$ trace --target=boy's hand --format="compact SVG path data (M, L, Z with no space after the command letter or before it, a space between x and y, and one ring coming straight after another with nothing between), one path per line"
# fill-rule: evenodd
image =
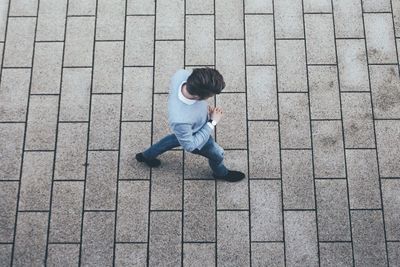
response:
M217 124L220 121L223 115L223 111L222 108L217 107L213 108L210 109L210 106L209 109L211 119L215 121Z

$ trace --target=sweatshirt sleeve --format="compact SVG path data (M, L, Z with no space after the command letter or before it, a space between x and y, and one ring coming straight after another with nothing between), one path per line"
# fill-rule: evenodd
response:
M193 133L192 129L191 124L183 123L176 123L171 125L173 131L184 150L191 152L196 149L201 149L205 145L208 140L213 129L206 123L200 130L195 133Z

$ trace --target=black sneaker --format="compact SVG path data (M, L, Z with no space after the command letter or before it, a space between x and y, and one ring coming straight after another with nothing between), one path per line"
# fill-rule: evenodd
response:
M228 174L224 176L216 176L214 173L213 176L215 179L224 180L230 182L236 182L242 180L244 177L245 179L245 174L241 172L237 171L234 171L228 170Z
M136 155L136 160L139 162L143 162L150 167L157 167L161 165L161 161L157 159L146 159L143 155L143 153L139 153L137 154Z

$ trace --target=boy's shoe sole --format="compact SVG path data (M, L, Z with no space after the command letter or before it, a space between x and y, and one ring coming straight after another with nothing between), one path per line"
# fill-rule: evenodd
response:
M229 170L227 175L223 176L217 176L213 174L213 176L215 179L222 180L230 182L236 182L241 180L245 178L245 174L241 172L237 171L233 171Z
M157 167L161 165L161 161L157 159L148 159L144 158L143 153L137 153L135 157L138 162L144 162L147 166L152 167Z

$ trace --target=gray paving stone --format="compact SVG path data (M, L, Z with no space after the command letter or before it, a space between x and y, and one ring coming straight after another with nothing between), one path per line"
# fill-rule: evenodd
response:
M78 181L72 182L54 182L53 187L51 216L50 221L50 231L49 242L80 242L81 232L82 213L84 189L84 182Z
M245 94L221 94L216 97L216 106L222 108L224 115L223 119L219 122L216 130L216 134L218 143L224 148L236 148L234 149L246 148L247 144L246 113L246 98Z
M3 56L4 46L4 42L1 42L0 45L0 71L2 68Z
M240 40L216 40L216 67L223 76L226 83L226 87L223 92L245 92L245 68L240 66L244 66L245 62L244 41Z
M155 13L155 1L139 0L127 0L127 15L145 15L143 14L150 15L154 15Z
M305 16L305 30L307 41L306 40L307 56L307 64L335 64L336 62L335 44L333 23L333 19L331 14L309 14Z
M400 177L400 146L399 142L393 142L393 140L399 140L400 130L400 121L376 121L376 133L378 152L378 157L380 169L380 175L384 177Z
M93 45L95 25L95 17L69 17L67 20L67 28L66 33L64 61L64 66L92 66L93 54Z
M350 201L350 207L353 209L381 208L381 201L379 179L378 168L375 150L346 150L346 156L349 193Z
M273 5L272 0L263 1L255 0L245 0L244 3L245 9L245 13L272 13L273 11Z
M18 182L0 182L0 211L2 215L0 218L0 242L4 243L7 242L13 242L14 229L15 225L15 217L17 205L18 186Z
M315 207L313 174L312 155L310 150L285 150L281 151L282 161L282 171L283 193L283 203L285 209L314 209Z
M182 225L181 212L150 212L150 228L149 251L149 266L159 266L167 263L171 266L179 266L181 263L181 235L182 237L181 229Z
M246 64L275 64L274 32L273 17L272 15L245 15L246 31Z
M89 165L87 171L85 198L85 210L115 210L116 193L117 183L118 152L114 151L92 151L88 153L88 163Z
M123 122L121 128L121 143L120 160L119 179L150 179L150 168L146 165L142 163L137 162L134 158L134 154L144 151L150 145L151 141L151 122Z
M115 252L115 266L146 266L147 252L147 244L118 244L117 242Z
M391 1L393 13L394 24L394 28L396 36L396 37L400 37L400 2L397 0L395 1Z
M198 15L194 16L186 16L186 45L185 49L180 50L185 52L185 65L213 65L214 63L215 47L214 34L214 16L210 15ZM181 55L178 52L168 56L178 57L174 60L180 59ZM164 53L168 53L167 49Z
M55 150L55 144L57 123L59 96L55 96L51 95L48 96L40 95L36 96L30 96L29 113L27 123L26 138L25 149L51 150Z
M154 88L154 92L168 93L169 89L170 79L178 69L182 69L184 65L185 50L184 47L184 41L156 41L155 48L155 53ZM152 81L150 79L149 87L147 92L148 94L153 90ZM151 106L147 103L151 101L150 99L146 104L147 108ZM152 77L153 73L150 73L151 77ZM140 81L143 77L139 77ZM190 45L186 43L187 47ZM138 111L134 112L138 114ZM148 115L151 115L150 111Z
M342 39L336 40L338 60L338 64L340 80L340 91L370 91L369 85L368 74L368 69L365 46L365 40L349 39Z
M0 180L19 180L20 176L21 160L21 156L23 148L24 135L24 131L25 125L21 123L22 124L8 124L2 123L0 126L0 149L2 156L1 155L0 172Z
M279 141L278 122L248 122L249 134L249 172L250 178L280 178L280 162Z
M63 68L63 77L61 93L60 108L59 121L88 121L89 119L90 96L91 86L92 68Z
M184 242L215 242L215 193L215 181L184 181L184 209L183 232L184 236L183 238ZM189 248L189 253L194 253ZM193 255L190 258L197 255Z
M389 0L379 0L375 1L371 0L362 0L363 4L363 11L366 12L392 12L391 5L391 1Z
M303 2L304 8L304 12L307 13L311 13L328 12L332 12L332 10L331 1L329 0L304 0Z
M92 100L91 119L90 126L89 149L118 149L119 145L120 110L121 100L121 95L93 95Z
M96 36L96 40L124 40L125 15L125 0L97 0L97 15Z
M319 241L351 241L351 235L350 228L349 209L347 195L347 185L345 180L315 180L316 188L316 193L318 212L317 210L318 220Z
M96 0L69 0L68 9L68 15L95 15L96 11Z
M18 220L14 247L13 260L13 266L42 266L45 261L47 231L48 223L48 212L20 212L18 215Z
M277 40L276 43L277 65L278 83L278 90L283 92L287 91L308 92L307 83L307 74L305 60L305 44L303 40Z
M196 155L185 151L184 168L184 178L187 179L209 179L213 180L211 167L210 169L207 158Z
M394 37L394 31L393 26L392 14L373 14L364 14L365 29L367 46L367 50L369 63L397 63L398 61L396 51L396 45Z
M125 51L125 65L133 66L134 65L153 65L153 61L154 41L154 23L155 18L152 16L129 16L126 20L126 28Z
M353 266L352 252L352 248L351 243L320 243L320 260L321 266L332 267L336 267L343 266L341 267L349 266L347 267Z
M81 256L81 265L86 266L111 266L113 262L113 252L114 230L114 212L87 212L84 214L83 229Z
M337 68L334 66L308 66L309 83L310 101L311 115L311 119L341 119L340 106L340 101L339 88L337 74Z
M7 18L9 7L9 1L1 1L0 4L0 15L1 13L0 20L0 41L4 41L5 40L6 28L7 22Z
M400 264L400 242L388 242L388 254L389 266L399 266Z
M281 194L281 182L274 180L252 180L250 183L250 203L251 225L251 241L283 241L282 197ZM259 249L267 249L262 246Z
M22 0L12 0L14 1L10 1L10 6L9 15L12 16L36 16L37 14L38 0L30 0L26 1Z
M41 41L64 41L64 36L66 24L67 0L44 0L40 1L36 36L36 40Z
M156 40L167 39L184 39L184 23L185 5L184 0L175 0L165 1L156 1L157 6L156 9L157 14L156 25Z
M186 14L214 14L214 1L212 0L199 1L193 0L187 0L185 6L186 4Z
M123 68L122 64L123 60L123 42L96 42L95 53L94 65L93 78L93 93L121 93L122 87L122 76Z
M3 266L11 266L12 248L12 244L3 244L1 245L0 246L0 264Z
M247 107L248 119L261 120L278 120L277 96L276 73L276 68L272 66L246 66L247 92Z
M340 121L313 121L312 124L313 146L314 154L314 160L315 178L341 178L345 177L345 166L342 130Z
M147 242L148 227L149 197L150 192L149 189L149 181L119 181L118 188L119 188L118 197L117 217L116 240L118 242Z
M19 210L48 210L50 206L50 202L52 178L54 152L25 152L20 189L19 204Z
M157 169L153 169L151 178L152 182L151 187L151 210L175 210L182 209L182 188L183 186L182 181L183 177L182 156L182 151L170 151L165 153L159 157L162 162L162 167Z
M33 67L31 93L43 93L58 94L60 93L62 65L63 47L63 42L52 42L50 43L36 43L35 47L35 51Z
M249 239L249 222L248 218L249 214L247 211L218 211L217 214L217 266L250 266Z
M284 259L284 243L252 243L251 248L252 257L251 261L253 266L257 267L266 266L285 266Z
M333 0L333 12L334 14L336 38L364 38L364 33L363 22L361 1L357 0Z
M201 267L204 266L216 266L215 259L216 259L215 254L215 244L203 243L185 243L183 246L183 266Z
M276 38L304 38L304 32L302 8L302 1L298 0L293 1L291 0L281 0L279 1L274 1L275 22Z
M226 0L215 0L215 8L216 30L216 39L240 39L244 38L243 15L243 1L237 0L227 2Z
M78 244L49 244L48 247L48 253L46 263L47 266L52 266L56 267L63 266L78 266L79 260L79 253L80 245Z
M36 18L29 18L15 17L8 19L7 32L7 36L5 44L5 48L3 62L3 67L31 67L32 65L33 50L35 30Z
M154 94L153 105L153 109L158 111L153 113L153 138L152 140L153 144L157 142L164 137L172 133L169 126L168 121L168 95L166 94Z
M364 210L360 211L351 211L352 225L353 243L355 266L387 266L387 258L385 254L385 242L383 220L381 211L375 211Z
M400 221L400 180L396 179L391 180L389 179L382 179L382 193L384 213L385 224L386 232L386 236L387 240L400 240L400 226L398 222Z
M398 71L397 66L381 65L370 66L370 73L371 85L372 99L374 111L375 119L379 119L400 118L400 107L398 104L400 101L400 80Z

